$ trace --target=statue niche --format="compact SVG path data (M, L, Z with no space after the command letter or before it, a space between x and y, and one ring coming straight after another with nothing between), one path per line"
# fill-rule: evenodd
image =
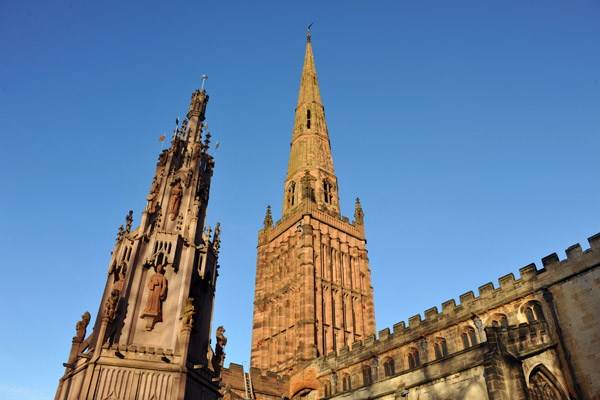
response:
M173 188L171 192L169 211L169 216L171 221L175 220L180 207L183 190L181 183L177 181L177 183Z
M140 318L145 319L146 323L146 330L151 331L156 323L162 321L162 302L167 298L167 286L168 282L164 275L164 268L163 264L159 264L156 268L156 273L151 276L148 282L148 289L149 289L145 308Z

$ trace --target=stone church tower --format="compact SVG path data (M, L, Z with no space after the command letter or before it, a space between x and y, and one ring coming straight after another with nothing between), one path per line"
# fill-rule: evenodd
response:
M334 170L326 121L318 84L309 31L291 145L290 157L284 191L282 218L274 226L269 206L263 228L259 233L251 356L251 366L272 372L292 374L310 360L329 353L376 333L373 296L363 223L363 214L358 198L353 222L340 214L337 179Z
M187 119L175 130L170 148L160 154L140 226L132 231L132 211L127 217L125 227L120 227L108 271L108 277L92 333L86 337L86 330L91 314L85 313L77 326L64 376L60 380L55 399L177 399L190 398L219 399L219 376L224 357L223 348L226 342L222 327L218 331L215 352L210 349L210 335L218 265L220 227L218 223L213 234L205 225L214 160L208 153L210 133L203 134L206 107L209 97L203 89L193 93Z

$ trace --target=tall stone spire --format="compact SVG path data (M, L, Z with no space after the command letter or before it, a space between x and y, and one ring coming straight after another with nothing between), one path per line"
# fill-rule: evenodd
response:
M304 64L298 101L297 109L301 107L303 104L312 102L321 105L321 100L313 54L312 51L310 29L307 35L307 43Z
M354 222L340 215L337 181L334 171L327 128L317 78L309 31L294 128L287 177L285 183L282 219L273 224L270 207L258 237L252 343L250 366L289 376L300 370L308 362L322 355L329 354L376 333L373 294L364 227L364 213L357 199ZM298 386L291 393L299 393L304 387Z
M318 208L338 216L340 215L337 181L334 170L328 133L318 82L311 43L310 27L309 27L306 50L297 106L284 194L283 213L284 218L295 211L295 207L305 200L313 201L317 204ZM305 186L308 181L310 185L309 191Z

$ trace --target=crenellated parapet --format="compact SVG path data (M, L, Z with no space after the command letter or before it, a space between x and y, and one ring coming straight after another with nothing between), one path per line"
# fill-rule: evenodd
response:
M436 306L426 310L424 319L418 314L394 325L392 331L388 328L379 331L378 335L371 335L339 350L320 357L308 365L321 371L319 376L328 377L334 372L352 371L360 376L359 369L367 365L372 368L373 360L383 363L385 359L394 360L397 371L409 370L408 354L418 353L420 366L439 359L435 346L443 341L446 353L441 358L458 354L487 342L489 333L494 330L501 333L503 348L518 358L525 358L550 348L554 348L560 344L555 310L544 300L544 294L554 291L556 286L600 267L600 233L587 239L591 248L583 250L579 243L566 249L566 258L562 260L554 253L542 259L543 268L539 269L533 263L520 269L520 276L517 280L512 273L500 278L498 288L492 282L479 287L477 297L472 291L459 296L459 304L453 299L443 303L441 313Z

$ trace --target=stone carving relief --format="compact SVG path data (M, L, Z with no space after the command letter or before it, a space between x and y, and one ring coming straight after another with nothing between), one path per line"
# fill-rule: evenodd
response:
M85 338L87 326L88 326L90 321L91 315L86 311L82 316L80 321L77 322L76 327L76 338L83 340Z
M160 181L155 177L149 194L147 197L147 211L150 213L154 213L156 210L160 189Z
M146 322L146 330L151 331L155 324L162 321L162 303L167 297L168 284L167 280L164 276L164 268L163 264L159 264L156 268L156 273L151 276L148 282L148 294L145 308L140 318L144 319Z
M115 288L111 292L111 293L106 302L105 316L112 320L115 318L118 303L120 294L120 290L119 290Z
M216 333L217 343L215 347L215 351L211 361L212 366L214 371L217 376L220 376L222 367L224 362L225 353L223 349L227 342L227 338L223 334L225 330L223 326L219 326Z
M195 308L193 304L194 299L193 298L189 298L186 300L186 304L184 309L184 313L180 319L181 319L182 323L182 327L191 327L193 323L194 322L193 317L195 314Z

